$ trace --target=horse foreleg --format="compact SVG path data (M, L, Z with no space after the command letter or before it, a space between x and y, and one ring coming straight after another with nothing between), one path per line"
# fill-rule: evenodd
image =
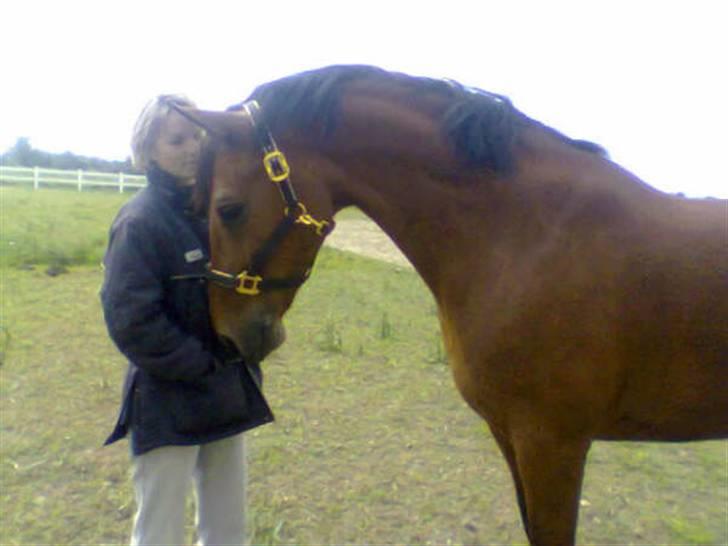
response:
M507 436L492 429L493 435L496 440L501 451L508 464L513 480L516 492L517 500L524 529L528 532L529 524L523 485L518 468L516 459L516 455L510 440Z
M587 439L566 438L557 434L551 434L539 428L529 427L529 431L520 431L512 436L511 442L514 450L518 476L521 482L525 504L525 513L524 522L530 542L534 546L568 546L574 544L576 531L580 493L586 456L591 442Z

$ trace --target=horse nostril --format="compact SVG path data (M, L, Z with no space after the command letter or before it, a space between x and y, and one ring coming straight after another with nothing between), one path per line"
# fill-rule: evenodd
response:
M253 329L255 329L260 337L263 338L265 334L270 327L270 321L265 319L261 319L256 321L251 325Z
M270 329L270 320L258 319L250 323L246 329L243 337L246 356L251 357L257 360L261 359L267 352L266 347Z
M242 336L242 346L244 349L244 356L249 359L260 361L272 351L280 345L285 337L283 328L279 321L273 316L266 316L255 319L246 326Z
M268 330L272 329L275 325L276 321L275 317L271 316L265 316L260 319L260 325L261 329Z

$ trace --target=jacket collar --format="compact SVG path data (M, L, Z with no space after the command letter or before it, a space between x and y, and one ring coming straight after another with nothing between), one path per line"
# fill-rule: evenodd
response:
M158 167L156 164L152 163L147 170L146 175L151 187L157 191L174 206L183 209L190 208L193 186L180 186L178 178Z

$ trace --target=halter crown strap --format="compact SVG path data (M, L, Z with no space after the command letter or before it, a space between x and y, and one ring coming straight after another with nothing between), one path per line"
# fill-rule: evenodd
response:
M257 142L263 152L263 165L270 180L276 184L287 207L294 208L298 205L299 201L294 189L290 180L290 167L284 154L278 147L270 131L263 121L259 119L261 109L258 102L253 100L243 104L243 108L249 116Z

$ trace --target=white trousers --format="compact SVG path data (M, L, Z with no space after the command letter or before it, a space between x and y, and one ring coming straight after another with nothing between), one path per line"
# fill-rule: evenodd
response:
M195 486L196 502L196 522L199 544L203 546L241 546L245 539L245 453L243 435L238 435L202 445L161 447L132 458L133 480L137 505L131 540L131 546L177 546L185 544L185 516L186 500L192 482Z

